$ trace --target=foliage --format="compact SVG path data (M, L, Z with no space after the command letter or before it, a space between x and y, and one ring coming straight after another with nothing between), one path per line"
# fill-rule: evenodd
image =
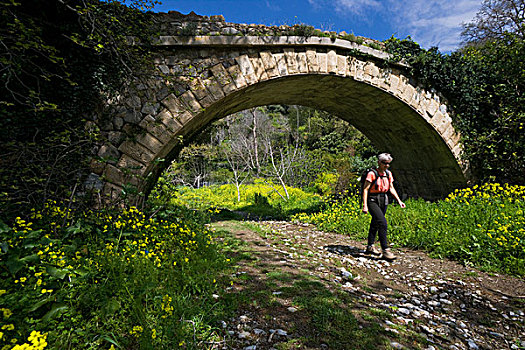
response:
M346 34L342 36L342 39L348 40L348 41L357 43L357 44L361 45L364 43L364 39L362 37L358 36L356 36L352 33L348 34Z
M70 198L78 191L88 169L87 158L92 155L93 145L99 137L99 129L85 122L96 117L102 104L120 90L130 73L140 67L148 67L144 63L146 45L129 45L128 36L133 35L139 40L150 35L149 15L142 12L153 3L140 0L130 2L130 8L117 1L41 1L31 0L19 2L8 0L2 0L0 8L0 47L0 167L0 200L6 204L4 215L10 215L16 211L13 206L22 205L27 208L36 206L41 208L48 199Z
M33 210L30 218L25 220L19 217L10 225L0 222L1 261L0 307L2 311L0 341L2 348L33 346L56 349L79 348L86 349L115 348L171 349L183 347L201 348L204 341L213 340L217 335L212 325L217 325L224 311L211 295L224 289L227 281L221 277L230 260L219 253L220 245L214 238L214 233L204 228L207 217L188 210L171 207L147 214L132 208L114 212L86 212L81 215L55 203L48 203L43 211Z
M429 203L422 200L407 200L407 208L403 209L396 206L389 208L388 216L389 226L389 238L397 245L427 250L434 256L448 258L475 265L491 271L502 271L510 274L525 275L525 187L493 183L455 191L444 200L434 203ZM314 223L322 230L344 233L360 239L366 239L370 217L361 213L362 206L358 197L350 197L341 202L336 202L319 213L295 215L295 219L300 221Z
M391 38L385 42L387 50L392 53L394 60L404 59L412 68L412 73L423 84L430 88L434 88L444 95L453 109L451 116L456 127L460 131L464 148L464 157L470 164L473 178L481 182L494 180L516 184L525 183L525 160L521 156L525 150L525 134L523 130L525 121L524 84L525 72L524 61L525 51L524 40L515 34L506 33L504 40L491 41L479 46L469 47L449 55L442 54L435 48L424 50L409 38L402 40Z
M294 25L289 33L289 35L300 36L306 37L307 38L313 36L315 33L315 29L313 26L301 23L302 24L298 24Z

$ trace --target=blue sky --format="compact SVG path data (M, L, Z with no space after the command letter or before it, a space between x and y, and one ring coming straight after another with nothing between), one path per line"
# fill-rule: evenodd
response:
M192 11L200 15L215 15L222 14L227 22L274 25L304 23L323 30L344 31L378 40L388 39L392 34L401 39L409 35L425 49L435 45L443 52L450 52L457 48L460 42L461 23L471 21L480 7L483 0L321 0L163 0L161 5L157 5L156 11L166 12L172 10L186 14Z

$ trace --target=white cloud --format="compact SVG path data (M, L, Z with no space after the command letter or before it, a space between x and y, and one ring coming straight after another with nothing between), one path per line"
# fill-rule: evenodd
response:
M458 0L454 1L420 0L388 0L388 11L392 13L393 21L389 24L395 29L399 36L411 35L412 38L426 48L433 46L438 46L440 50L445 52L453 50L457 48L460 42L461 24L465 22L469 22L474 17L480 6L481 0Z
M308 0L312 6L333 6L338 13L353 14L355 19L364 23L370 23L373 19L366 14L380 14L375 19L385 21L382 25L391 27L395 36L403 38L409 35L424 47L438 46L441 51L446 52L456 49L460 42L461 24L473 19L481 4L481 0L373 0ZM373 25L381 25L379 22Z

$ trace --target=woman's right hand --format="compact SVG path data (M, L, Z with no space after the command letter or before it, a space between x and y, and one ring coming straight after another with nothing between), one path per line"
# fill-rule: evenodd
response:
M367 212L368 214L368 208L365 204L365 206L363 206L362 212L366 214Z

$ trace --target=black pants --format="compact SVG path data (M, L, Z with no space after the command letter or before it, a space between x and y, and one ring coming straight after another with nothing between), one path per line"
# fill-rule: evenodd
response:
M368 245L372 245L375 243L376 235L378 234L380 243L382 249L388 249L387 234L387 222L385 216L387 210L388 202L388 197L385 195L370 195L368 201L368 208L372 218L369 230L368 239Z

